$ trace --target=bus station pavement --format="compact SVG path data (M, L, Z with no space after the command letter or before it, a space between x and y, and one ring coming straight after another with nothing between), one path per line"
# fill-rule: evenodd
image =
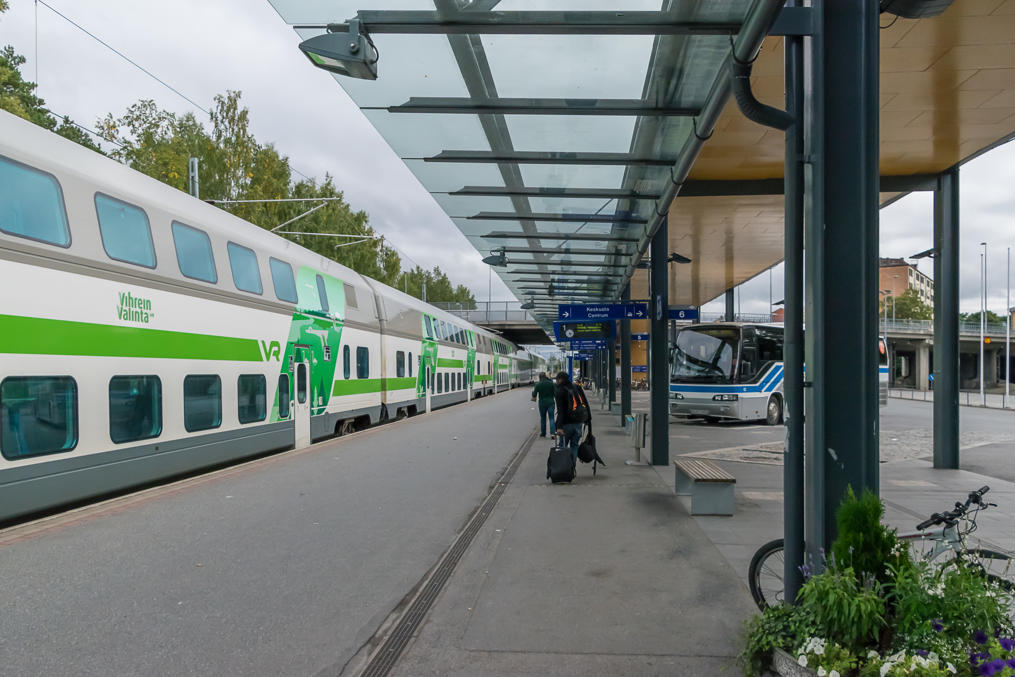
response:
M763 543L782 536L782 455L771 453L784 433L782 427L730 426L730 433L750 440L711 458L737 478L733 517L691 517L673 493L673 466L652 466L638 460L617 416L600 408L594 416L598 448L609 465L593 478L590 466L581 465L575 483L552 486L545 478L546 440L538 437L502 497L392 674L399 675L699 675L740 674L734 659L741 646L743 622L756 612L748 591L747 572L751 556ZM898 453L888 446L881 468L881 488L888 523L906 532L933 512L947 509L973 489L990 485L989 500L1000 505L983 512L972 544L1002 550L1015 550L1015 482L982 473L983 468L1009 468L1013 446L1003 434L990 444L989 425L962 423L974 442L963 451L963 461L981 470L933 470L929 454ZM693 449L710 435L674 422L671 426L671 459L686 453L711 456ZM886 439L896 439L892 428L905 427L928 412L893 401ZM647 394L635 393L635 410L647 410ZM1007 430L1009 418L1000 418L997 425Z

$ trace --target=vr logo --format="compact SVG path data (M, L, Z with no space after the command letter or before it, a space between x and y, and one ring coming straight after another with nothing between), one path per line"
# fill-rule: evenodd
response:
M279 362L281 353L281 344L277 341L271 341L270 343L262 340L260 342L262 350L262 356L265 361L269 361L273 359Z

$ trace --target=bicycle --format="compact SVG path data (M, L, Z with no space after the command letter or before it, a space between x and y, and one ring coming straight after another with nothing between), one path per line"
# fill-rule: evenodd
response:
M942 566L952 566L958 561L980 569L985 576L1008 591L1015 591L1015 570L1011 566L1012 557L1008 554L984 548L967 548L965 542L966 537L977 530L977 515L983 510L997 505L983 500L983 496L990 490L988 486L969 493L966 502L957 502L952 510L934 514L916 526L916 531L904 533L897 536L901 541L908 543L916 558L929 562L945 556L952 556ZM772 603L783 603L784 539L775 539L763 545L755 553L749 566L748 581L752 597L762 611ZM941 529L926 531L931 527L941 525Z

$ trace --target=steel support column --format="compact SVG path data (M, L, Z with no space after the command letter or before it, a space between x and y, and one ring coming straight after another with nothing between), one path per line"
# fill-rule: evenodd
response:
M735 320L735 298L734 287L725 291L725 312L724 321L731 322Z
M669 410L668 327L668 219L664 217L650 244L651 267L650 332L650 359L651 381L650 397L651 457L653 465L669 465Z
M814 2L816 32L810 41L806 102L808 131L804 156L810 160L809 195L806 228L808 303L806 340L807 378L814 386L807 417L806 471L809 479L806 500L806 541L809 552L828 547L835 536L835 513L848 486L859 494L865 489L879 491L878 318L878 133L879 41L878 5L867 0L829 0Z
M621 363L621 426L626 427L627 417L632 412L631 389L631 343L630 320L624 318L620 323ZM622 299L625 303L630 301L630 287L629 282L624 288Z
M612 412L612 406L616 401L617 390L616 383L616 340L611 340L608 345L607 356L607 367L609 382L609 392L608 401Z
M788 37L784 39L785 55L786 109L797 121L785 134L785 152L784 208L785 214L784 257L785 262L784 285L784 384L786 427L786 444L784 462L784 600L794 601L802 583L801 567L804 563L804 420L803 416L804 348L803 316L804 182L804 138L803 37ZM799 5L799 0L792 0L790 6Z
M934 194L934 278L935 282L934 305L934 348L933 352L934 394L934 434L933 463L935 468L959 469L959 286L959 169L954 167L940 175Z

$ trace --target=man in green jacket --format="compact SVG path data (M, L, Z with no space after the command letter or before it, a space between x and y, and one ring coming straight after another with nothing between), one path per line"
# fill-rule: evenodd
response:
M547 418L549 421L549 426L551 431L555 430L555 388L554 383L550 380L545 372L539 373L539 380L533 389L532 394L533 401L538 399L538 405L540 420L541 432L540 437L546 437L547 429Z

